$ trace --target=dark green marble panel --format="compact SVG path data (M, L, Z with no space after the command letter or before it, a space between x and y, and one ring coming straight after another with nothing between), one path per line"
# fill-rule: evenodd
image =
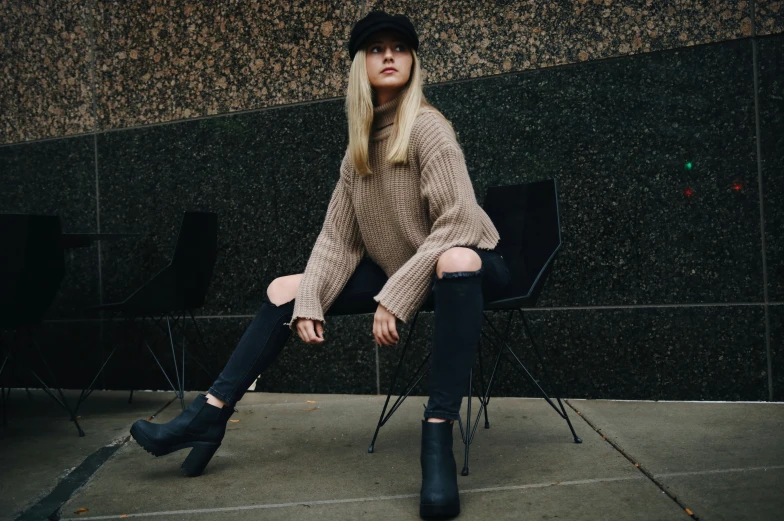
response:
M759 306L733 307L690 307L601 310L555 310L526 312L526 316L544 366L524 330L518 313L513 317L509 344L526 367L550 396L560 395L573 398L685 400L766 400L768 391L763 307ZM491 396L541 396L534 385L506 355L501 360ZM402 377L408 379L430 348L432 340L432 314L424 314L420 319ZM400 347L380 349L380 375L382 391L387 392L399 359ZM482 343L482 363L485 381L489 380L498 349L485 339ZM494 312L487 315L499 331L505 331L508 315ZM426 377L413 394L427 395ZM484 332L493 337L490 327L485 326ZM406 337L401 334L401 348ZM478 359L474 371L479 372Z
M768 298L772 301L784 302L784 35L777 35L773 37L758 39L759 57L759 87L760 127L761 137L760 141L762 172L768 282Z
M302 272L322 224L329 199L336 182L347 139L342 101L334 101L106 134L99 136L102 226L108 229L143 233L132 253L125 245L107 243L103 257L104 286L107 302L122 299L166 264L171 256L184 210L217 211L219 223L219 252L204 314L253 314L271 281L278 276Z
M751 42L746 40L712 45L437 86L427 89L427 96L453 123L465 149L470 174L480 197L489 186L556 178L564 243L540 305L603 305L668 303L759 302L763 297Z
M64 233L88 233L97 231L94 136L84 136L0 147L0 213L22 213L56 215L60 216ZM97 304L99 299L98 247L95 243L90 246L66 250L66 276L48 314L48 318L71 318L81 316L84 307Z

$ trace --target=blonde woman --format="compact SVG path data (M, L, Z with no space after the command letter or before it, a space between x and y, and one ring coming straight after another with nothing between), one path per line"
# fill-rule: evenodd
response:
M216 381L205 395L200 395L177 418L163 425L138 420L130 432L145 449L157 456L185 448L193 448L182 466L187 475L199 476L221 443L229 417L250 384L277 358L292 330L308 345L325 342L325 313L330 309L353 313L374 313L373 334L379 346L398 344L397 320L407 322L428 299L435 305L435 329L428 383L430 396L422 424L421 458L422 476L420 515L424 518L447 518L460 514L455 460L452 453L453 423L457 419L480 337L484 298L501 292L510 279L506 261L494 250L499 238L493 223L477 203L460 145L450 123L423 96L417 32L407 17L374 11L353 26L348 50L352 60L346 103L349 131L349 143L323 225L303 273L276 278L268 287L267 297Z

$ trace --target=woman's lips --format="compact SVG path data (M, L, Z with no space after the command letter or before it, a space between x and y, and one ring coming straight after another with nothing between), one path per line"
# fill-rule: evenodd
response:
M398 72L397 71L396 69L389 68L387 69L382 70L382 74L386 74Z

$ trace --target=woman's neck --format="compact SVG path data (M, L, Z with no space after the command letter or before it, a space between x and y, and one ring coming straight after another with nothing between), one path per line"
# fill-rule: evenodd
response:
M374 106L380 106L396 98L400 94L400 89L395 89L391 90L376 90L376 93Z

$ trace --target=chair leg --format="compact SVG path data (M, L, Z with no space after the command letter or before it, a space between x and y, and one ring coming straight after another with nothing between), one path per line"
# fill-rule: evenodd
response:
M473 437L470 432L471 423L471 410L473 395L473 369L471 369L469 373L469 381L467 399L466 426L463 438L464 444L464 466L461 472L461 476L469 476L469 469L468 465L470 445Z
M534 338L527 321L522 310L518 309L527 334L534 348L535 353L542 365L544 377L549 388L554 388L547 373L546 366ZM560 407L562 413L562 417L566 420L572 434L575 443L582 443L582 439L577 436L575 432L566 410L560 398L561 392L556 395L556 399Z
M56 391L59 392L57 396L41 377L28 365L28 370L42 386L43 390L57 403L68 412L70 418L74 423L79 436L84 438L85 434L78 422L74 409L72 409L66 397L57 382L54 374L47 362L37 342L35 342L30 331L26 329L28 343L35 345L38 355L49 375ZM21 330L18 335L21 337Z
M170 343L172 355L172 361L174 366L176 379L178 387L175 391L180 400L182 410L186 409L184 403L183 382L180 378L180 371L178 367L173 336L171 330L170 317L168 314L166 318L168 335ZM183 369L184 367L184 359L183 361Z
M186 353L184 344L189 343L189 349L190 359L194 361L204 372L211 380L215 380L214 374L206 368L199 358L194 353L194 347L200 342L202 346L206 348L207 344L194 316L192 310L182 310L180 315L167 315L157 320L153 319L152 321L169 339L175 371L176 387L169 381L176 393L180 399L181 405L184 409L185 370ZM174 338L176 333L182 335L181 358L180 366L178 364L175 353L176 348ZM190 315L192 323L197 334L198 342L194 342L187 329L187 317L186 313ZM160 323L165 319L167 323L165 327ZM166 374L162 367L162 371Z
M142 370L142 363L143 341L143 335L140 331L139 337L136 348L134 352L134 360L138 374L141 374ZM136 380L132 378L131 381L131 387L128 400L128 404L132 403L134 391L135 383Z
M75 413L78 414L78 411L82 403L91 395L94 390L96 383L103 373L104 370L115 353L120 349L122 344L118 344L113 347L109 355L103 363L88 386L81 391L75 407ZM113 322L113 319L108 322Z
M405 344L403 349L396 369L394 373L384 405L381 412L373 438L368 448L368 453L373 453L375 444L380 428L384 425L421 379L424 374L417 379L412 386L411 380L418 375L424 364L429 358L429 353L428 355L417 370L407 386L407 391L395 401L388 415L385 416L390 399L404 362L406 353L409 347L415 328L419 313L417 312L409 329Z
M489 429L490 427L488 415L489 395L486 399L485 396L484 371L483 368L482 355L481 344L480 344L477 355L478 355L479 368L480 376L480 399L481 407L484 412L485 421L484 428Z
M201 345L205 350L208 354L210 351L209 347L201 330L199 325L195 318L192 310L188 310L198 338ZM207 375L211 381L215 381L216 377L213 372L209 371L200 361L198 357L194 357L192 353L191 356L194 360Z
M174 392L178 395L178 389L172 382L163 366L148 342L143 339L142 341L147 348L150 353L153 357L164 376ZM143 334L144 318L143 318L140 326ZM173 345L172 350L173 352ZM176 359L175 362L176 365Z
M519 358L511 348L505 339L502 343L503 345L499 352L499 357L507 352L513 357L517 364L512 363L512 366L519 372L527 376L533 383L547 402L556 412L560 416L566 420L572 434L575 443L582 443L582 439L577 436L560 398L556 398L561 410L556 406L538 382L528 370ZM496 335L500 337L500 334L492 323L488 319L488 322ZM527 333L534 347L536 347L533 337L528 328ZM527 329L527 325L524 315L522 315L522 310L518 309L521 314L523 324Z

